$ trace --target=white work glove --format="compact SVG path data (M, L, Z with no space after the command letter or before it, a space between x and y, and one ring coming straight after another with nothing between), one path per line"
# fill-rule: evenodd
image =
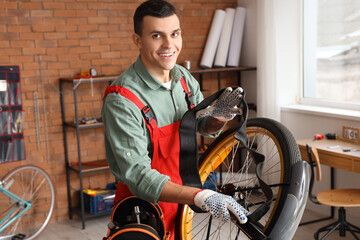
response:
M224 90L224 91L216 101L213 105L205 109L201 110L196 113L196 119L202 118L206 116L211 116L221 121L229 121L233 119L236 115L238 115L242 114L242 113L241 109L237 108L237 106L240 102L240 101L243 96L243 90L240 86L234 90L230 87L229 87Z
M204 211L208 211L213 217L217 218L222 217L223 220L227 222L230 220L230 216L229 211L231 211L237 218L241 224L247 223L247 219L246 215L250 213L239 204L230 196L218 193L214 191L205 189L205 190L200 191L195 195L194 200L196 206L200 208Z

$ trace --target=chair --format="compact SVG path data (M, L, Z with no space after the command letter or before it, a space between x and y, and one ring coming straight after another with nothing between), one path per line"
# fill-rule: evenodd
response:
M321 181L322 176L321 173L321 167L318 152L316 148L312 148L308 145L306 145L309 161L311 168L311 177L309 189L309 196L310 200L316 204L321 204L326 205L332 207L338 207L338 220L335 222L321 228L314 234L314 238L318 240L320 232L327 232L324 236L320 238L322 240L327 238L333 232L338 229L339 231L339 236L344 237L347 230L358 240L360 238L355 234L360 232L360 228L346 221L346 214L345 207L360 207L360 189L333 189L321 192L314 196L312 192L313 185L314 181L314 168L316 168L316 177L317 181ZM314 161L312 157L312 156L314 156Z

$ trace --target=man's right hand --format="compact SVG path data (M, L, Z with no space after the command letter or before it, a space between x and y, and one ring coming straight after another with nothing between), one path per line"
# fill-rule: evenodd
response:
M224 221L228 222L230 220L230 216L229 211L231 211L237 218L241 224L247 223L247 219L246 215L250 213L239 204L230 196L218 193L214 191L205 189L197 192L194 198L195 205L205 211L208 211L213 217L217 218L221 217Z

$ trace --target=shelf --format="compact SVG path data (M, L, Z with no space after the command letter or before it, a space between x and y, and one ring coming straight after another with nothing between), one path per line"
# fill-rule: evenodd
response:
M106 166L102 164L107 164L107 161L105 160L98 160L96 161L86 162L82 162L81 165L81 173L89 173L101 171L108 170L110 166L106 165ZM69 167L69 168L74 171L80 173L79 165L73 165Z
M98 82L102 82L113 81L117 79L119 77L117 76L97 76L99 77L85 78L60 78L60 81L65 82L74 83L78 83L80 82L85 83Z
M85 124L81 124L77 125L75 123L71 122L65 122L64 125L69 127L76 128L78 127L80 130L84 129L101 128L103 127L103 123L100 122L100 123Z
M198 74L211 73L228 72L232 72L247 71L251 71L256 70L256 67L225 67L223 68L217 68L199 69L190 69L189 73L190 72L192 74Z
M250 66L249 66L244 66L240 67L225 67L201 69L201 68L194 69L190 69L189 72L194 75L198 75L199 77L200 89L204 89L203 82L203 75L206 74L217 74L218 86L218 90L222 89L221 88L221 74L224 73L228 73L233 72L237 73L237 76L238 82L237 86L242 86L241 79L241 73L245 71L254 71L258 68Z
M85 210L83 218L86 219L97 218L95 217L110 215L112 214L112 211L98 213L96 214L92 214L86 211ZM82 216L81 208L80 210L79 207L74 207L73 206L72 211L79 216Z

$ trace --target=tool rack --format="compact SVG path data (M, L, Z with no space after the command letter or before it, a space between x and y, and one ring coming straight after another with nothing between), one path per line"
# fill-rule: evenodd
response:
M0 66L0 163L12 162L25 159L25 152L23 128L23 110L21 97L20 78L20 66Z

